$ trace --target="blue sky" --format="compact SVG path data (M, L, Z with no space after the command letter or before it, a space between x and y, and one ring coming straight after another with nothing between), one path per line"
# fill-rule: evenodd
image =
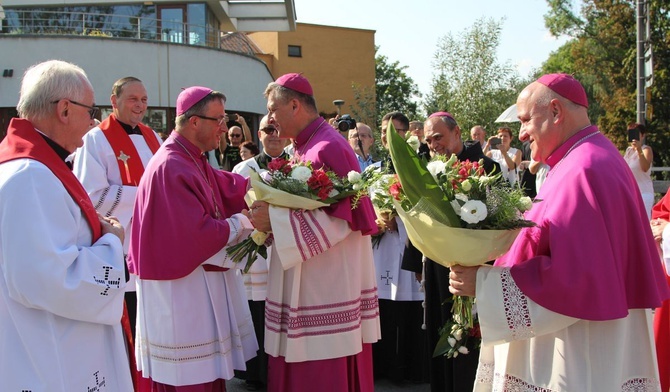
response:
M499 61L510 61L524 77L532 68L541 66L551 52L559 48L567 39L551 37L544 25L543 17L547 10L546 0L403 0L295 0L297 22L376 30L375 39L381 53L393 61L399 61L401 65L407 65L406 73L417 83L422 93L428 93L433 72L431 65L439 38L449 33L456 34L471 27L478 18L489 17L499 20L504 18L498 56Z

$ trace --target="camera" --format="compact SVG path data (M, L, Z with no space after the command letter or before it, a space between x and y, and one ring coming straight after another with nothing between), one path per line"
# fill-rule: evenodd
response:
M497 150L502 142L502 140L501 139L497 137L492 137L489 142L490 146L490 149L494 149Z
M628 132L628 142L632 142L634 140L640 141L640 131L638 127L634 127L636 128L629 129Z
M356 120L353 119L349 114L345 114L336 120L336 124L337 128L340 132L347 132L351 129L355 129L356 127Z

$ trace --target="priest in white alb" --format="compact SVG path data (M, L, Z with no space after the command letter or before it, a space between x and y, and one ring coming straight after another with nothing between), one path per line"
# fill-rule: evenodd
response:
M98 110L94 102L94 91L83 70L75 65L61 61L52 60L30 67L23 77L17 109L20 116L10 122L7 135L0 145L0 348L0 391L60 392L91 391L127 392L134 390L121 324L125 286L123 251L124 230L118 220L98 215L84 189L71 171L68 156L82 145L82 138L91 126Z

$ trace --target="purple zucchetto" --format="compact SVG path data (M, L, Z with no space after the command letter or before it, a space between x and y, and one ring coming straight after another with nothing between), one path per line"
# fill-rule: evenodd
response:
M305 77L298 73L290 73L281 76L274 82L284 87L295 91L304 94L308 95L313 96L313 91L312 87L309 82Z
M176 115L179 116L183 114L208 95L213 91L212 89L200 86L194 86L185 89L180 93L177 99L176 106Z
M570 75L562 73L557 73L555 74L547 74L540 77L537 82L544 85L561 96L577 104L588 108L588 100L584 89L580 82Z

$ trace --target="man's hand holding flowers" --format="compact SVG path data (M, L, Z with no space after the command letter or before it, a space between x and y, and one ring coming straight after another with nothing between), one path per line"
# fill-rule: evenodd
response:
M476 281L477 271L482 266L476 266L468 267L456 264L450 268L449 281L449 290L453 295L474 297L476 294Z
M271 232L271 226L269 214L269 203L262 201L256 201L251 205L248 216L255 229L262 232Z

